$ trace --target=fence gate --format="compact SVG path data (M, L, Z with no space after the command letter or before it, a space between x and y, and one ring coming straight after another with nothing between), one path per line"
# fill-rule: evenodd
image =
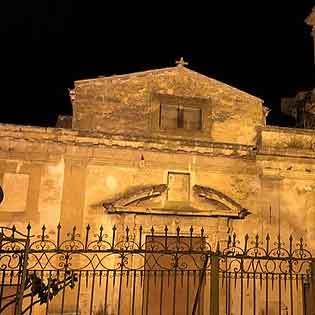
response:
M40 315L44 314L117 315L244 315L315 315L314 277L315 265L310 252L305 247L303 240L295 240L291 237L285 243L279 238L271 240L268 234L265 238L244 236L242 240L233 235L223 242L212 244L210 236L202 229L196 232L192 227L188 230L165 228L159 230L140 226L137 230L124 227L105 229L101 227L98 231L94 231L88 226L82 235L75 228L68 234L62 233L60 224L53 236L49 235L44 225L38 236L28 226L25 235L13 228L0 228L0 315ZM67 235L64 239L61 235Z
M23 296L22 292L24 292L25 288L27 273L28 252L30 245L30 226L27 227L27 235L23 234L17 231L14 225L12 228L2 227L0 229L0 284L0 315L22 314Z

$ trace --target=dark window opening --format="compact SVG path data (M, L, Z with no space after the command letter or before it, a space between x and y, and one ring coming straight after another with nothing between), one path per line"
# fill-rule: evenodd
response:
M197 130L201 130L202 124L202 110L197 107L192 107L176 105L161 104L160 111L160 129L182 129L195 131Z

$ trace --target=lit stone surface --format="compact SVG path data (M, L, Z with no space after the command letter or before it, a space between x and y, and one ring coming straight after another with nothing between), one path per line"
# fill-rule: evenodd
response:
M315 183L315 131L265 126L265 109L261 100L238 90L189 70L184 66L142 73L76 82L74 105L73 129L30 127L0 124L0 183L6 192L8 186L12 190L5 195L10 199L1 205L0 218L1 225L15 225L24 231L28 221L39 234L41 225L45 224L48 230L56 232L54 226L60 222L63 227L60 237L64 238L75 224L78 234L88 223L91 227L91 235L96 235L96 228L102 225L106 235L115 224L118 235L129 226L131 235L142 225L144 236L150 235L152 226L161 235L168 224L168 235L175 236L179 225L184 235L188 235L192 225L199 232L203 227L207 234L207 241L214 244L225 241L229 235L235 232L242 237L248 232L252 241L255 234L276 236L280 233L284 240L291 234L296 238L303 236L313 254L315 247ZM202 120L203 131L189 130L163 130L159 127L158 114L159 101L175 102L184 107L191 103L205 115ZM73 310L75 297L70 294L67 298L67 307ZM102 291L95 293L95 306L102 304ZM82 292L82 309L88 308L88 300ZM240 209L250 210L242 217ZM270 299L270 303L276 306L277 300ZM250 306L246 305L246 312L250 313ZM54 304L49 311L54 312Z
M160 104L157 95L168 98L167 102L176 102L169 105L187 104L187 105L207 102L209 107L205 119L211 127L204 133L199 134L193 133L184 135L194 139L211 139L217 142L222 142L246 144L253 144L255 140L255 126L263 124L264 118L262 100L225 84L183 67L175 67L117 76L78 81L75 84L75 94L73 128L80 130L93 130L113 134L144 135L158 137L163 135L156 129ZM177 133L178 138L184 138L183 134Z
M0 211L4 211L21 212L25 211L27 203L28 190L29 186L29 175L23 174L5 173L3 177L3 185L2 185L4 193L4 199L0 207Z
M315 170L313 165L315 132L309 130L269 127L264 125L264 109L262 101L243 92L184 68L176 67L143 73L76 82L74 107L75 115L73 122L76 129L47 128L1 125L0 141L1 145L0 157L2 174L20 172L29 176L28 202L24 216L17 216L4 210L5 202L2 206L1 222L8 225L14 223L22 227L29 221L38 226L45 223L51 229L59 222L66 226L77 225L78 229L87 224L96 226L103 225L109 227L113 224L124 224L156 226L181 224L184 229L192 225L209 227L224 237L228 231L278 234L280 225L281 234L287 235L291 233L308 238L313 242L314 230L312 222L315 213L311 201ZM197 103L209 99L203 106L211 106L209 132L195 137L194 132L186 134L152 131L149 121L132 115L143 115L146 107L151 109L148 86L155 86L155 92L166 93L173 91L174 98L165 97L161 99L179 102L193 102L197 96ZM196 196L192 188L196 185L212 188L230 198L252 213L243 220L197 216L186 218L177 213L182 212L210 214L227 207L219 201L211 202ZM159 195L143 198L149 186L168 184L170 172L177 174L189 174L184 190L170 188ZM110 214L105 211L103 203L123 199L131 201L123 214ZM92 131L85 128L87 115L105 115L105 110L110 110L108 119L93 123ZM25 210L25 194L11 194L13 200L17 199L21 209ZM163 211L175 211L173 215L157 216L153 213ZM137 208L142 215L127 214L131 208ZM175 209L168 199L175 192ZM111 106L109 100L118 100L116 105ZM6 178L2 175L2 186ZM128 106L127 112L122 109ZM98 131L93 128L99 126Z

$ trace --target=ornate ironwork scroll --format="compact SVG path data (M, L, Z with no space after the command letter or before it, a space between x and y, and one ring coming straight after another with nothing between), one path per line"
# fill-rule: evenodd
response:
M246 296L251 296L252 313L262 307L262 290L264 294L263 303L265 312L275 307L270 300L271 293L277 297L277 308L284 304L291 310L295 310L301 303L301 292L307 290L307 285L312 278L311 267L313 260L312 255L302 238L296 240L291 236L285 243L279 236L273 239L268 233L264 238L246 235L239 239L236 234L228 236L226 240L213 243L212 236L202 228L197 230L192 227L185 229L170 227L119 226L92 228L88 225L82 234L75 226L69 233L63 232L60 223L54 234L50 234L44 225L38 233L33 232L31 226L27 226L25 234L20 232L14 228L0 227L0 312L13 307L12 314L31 314L34 307L49 306L60 291L63 298L61 302L62 310L71 299L75 314L79 314L83 307L87 307L91 315L98 309L117 314L125 314L119 305L125 305L127 314L135 314L143 307L143 314L155 314L151 308L153 301L159 300L159 314L167 311L168 307L187 314L197 313L198 307L205 307L204 314L217 309L213 306L214 300L224 299L226 311L241 314L249 312L246 308L249 303L245 303ZM89 303L82 301L82 292L90 298ZM185 296L185 303L176 302L179 298ZM68 293L68 288L73 288L73 295ZM172 299L163 296L166 291ZM251 295L244 294L251 289Z

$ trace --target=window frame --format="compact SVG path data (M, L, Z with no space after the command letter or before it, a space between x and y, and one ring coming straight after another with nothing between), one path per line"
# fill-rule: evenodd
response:
M8 209L3 209L0 212L0 220L3 222L7 222L10 224L16 221L26 221L39 222L40 214L39 209L40 191L42 176L42 164L40 163L29 164L28 162L23 160L22 164L21 169L17 172L15 163L9 160L2 160L0 163L0 185L3 189L3 182L4 174L7 173L19 174L28 175L29 177L26 206L24 210L18 211L11 211ZM6 192L4 189L3 192L5 196Z
M159 127L160 129L172 131L172 130L176 130L180 129L186 131L197 132L202 130L202 110L203 109L198 106L183 106L179 104L175 105L166 104L161 102L160 106ZM163 117L164 117L163 112L167 112L168 108L171 109L175 109L176 115L176 126L175 128L167 127L162 127ZM187 121L185 118L185 116L188 111L194 111L198 112L199 117L198 122L198 128L190 129L186 127L185 129L185 124Z
M209 97L192 97L173 95L156 93L152 93L151 100L151 108L152 112L151 121L151 129L153 133L157 133L161 135L176 136L184 136L190 138L210 138L211 122L211 103ZM163 104L173 106L178 106L192 108L196 108L200 109L201 118L200 129L190 130L192 129L178 128L161 128L161 105Z

